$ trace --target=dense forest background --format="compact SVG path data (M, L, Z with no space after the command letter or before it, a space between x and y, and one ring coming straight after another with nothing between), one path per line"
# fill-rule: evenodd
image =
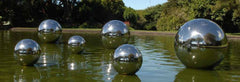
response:
M177 30L186 22L195 18L206 18L211 20L217 23L222 27L225 32L240 32L240 0L168 0L168 2L151 7L144 10L135 10L131 8L125 6L122 0L0 0L0 25L2 25L2 21L10 21L12 26L17 27L37 27L40 23L42 21L46 19L52 19L56 20L61 23L64 28L101 28L104 24L110 20L116 19L123 21L130 21L130 27L134 29L145 30L173 31Z

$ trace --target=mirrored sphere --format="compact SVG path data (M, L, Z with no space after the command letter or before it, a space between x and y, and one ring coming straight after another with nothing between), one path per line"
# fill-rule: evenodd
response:
M102 35L107 36L118 36L129 35L130 33L127 27L122 21L116 20L112 20L108 22L103 26L101 33Z
M124 44L120 46L115 50L114 55L113 57L114 61L113 65L115 70L120 74L128 74L126 75L134 74L141 68L142 62L142 55L141 53L135 46L127 44Z
M47 20L42 21L39 26L38 28L38 32L49 33L61 32L62 30L62 28L60 24L56 21L51 19L47 19Z
M175 48L176 54L177 56L180 60L186 67L195 68L212 68L220 63L224 56L227 52L228 41L225 34L219 25L210 20L199 18L201 19L195 19L188 22L183 25L179 30L175 37Z
M41 49L38 43L31 39L24 39L20 41L16 44L14 51L14 54L17 61L18 59L18 62L22 65L31 65L35 64L38 60L41 53Z
M38 33L38 36L41 41L47 43L53 43L59 40L62 35L61 33Z
M68 47L71 51L73 53L78 53L82 51L83 51L85 43L86 42L84 38L80 36L73 36L69 38L68 43Z
M62 30L62 28L60 24L56 21L51 19L47 19L47 20L42 21L38 28L39 35L38 33L38 35L41 41L46 42L56 42L59 38L61 34Z

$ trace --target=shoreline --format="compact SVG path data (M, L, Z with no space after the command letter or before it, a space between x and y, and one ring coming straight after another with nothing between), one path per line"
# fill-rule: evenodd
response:
M163 36L166 35L171 36L175 36L176 34L176 32L171 32L155 31L151 31L137 30L133 30L131 31L130 29L130 34L133 35L144 35L157 36L161 36L159 35ZM96 34L101 32L101 29L77 29L63 28L62 31L64 33L80 33L78 32L85 33L96 33ZM37 28L29 28L17 27L13 27L15 28L11 28L8 30L15 32L36 32L37 30ZM240 39L240 35L231 35L227 34L227 38L232 40L233 39Z

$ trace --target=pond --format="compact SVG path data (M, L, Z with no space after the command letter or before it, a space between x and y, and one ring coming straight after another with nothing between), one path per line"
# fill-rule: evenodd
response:
M229 40L229 53L225 55L224 59L214 70L210 70L188 69L180 62L175 54L173 43L174 43L174 36L167 35L161 36L135 35L131 35L128 43L135 46L142 52L143 56L143 63L141 69L134 75L119 75L114 69L112 63L113 62L112 57L114 49L105 49L103 44L101 40L102 38L99 34L83 33L63 33L59 44L42 43L38 38L38 34L34 32L22 32L0 31L0 80L5 82L6 81L48 81L52 82L67 81L106 81L123 82L121 81L138 82L142 81L145 82L174 82L199 82L212 81L216 82L229 81L240 81L240 49L240 40ZM42 65L36 64L33 66L22 66L18 65L15 59L13 54L15 45L21 40L27 38L32 39L38 42L41 47L42 51L42 55L46 56L47 65ZM84 52L80 54L70 54L68 50L67 44L67 40L74 35L79 35L85 38L86 44Z

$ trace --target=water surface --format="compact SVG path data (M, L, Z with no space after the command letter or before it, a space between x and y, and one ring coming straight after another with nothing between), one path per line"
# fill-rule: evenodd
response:
M68 81L107 81L120 82L124 81L133 82L141 82L139 81L148 82L202 82L206 82L210 81L214 82L231 81L240 81L240 75L240 40L229 40L229 52L219 66L218 66L213 70L208 70L188 69L180 62L175 54L173 45L174 41L174 36L138 36L132 35L130 38L128 43L134 45L142 52L143 56L143 64L140 70L134 75L119 75L114 69L112 63L112 56L115 49L106 49L102 43L101 36L97 34L79 33L69 34L71 33L64 33L61 39L59 44L44 43L40 42L39 38L37 33L31 32L22 32L0 31L0 80L3 81L47 81L51 82ZM43 60L49 64L40 64L44 61L39 59L39 62L33 66L22 66L18 65L14 58L13 52L14 48L18 41L23 40L21 39L32 39L38 42L41 47L42 51L41 56L46 58ZM71 54L68 49L67 40L74 35L79 35L85 38L86 44L84 52L80 54Z

